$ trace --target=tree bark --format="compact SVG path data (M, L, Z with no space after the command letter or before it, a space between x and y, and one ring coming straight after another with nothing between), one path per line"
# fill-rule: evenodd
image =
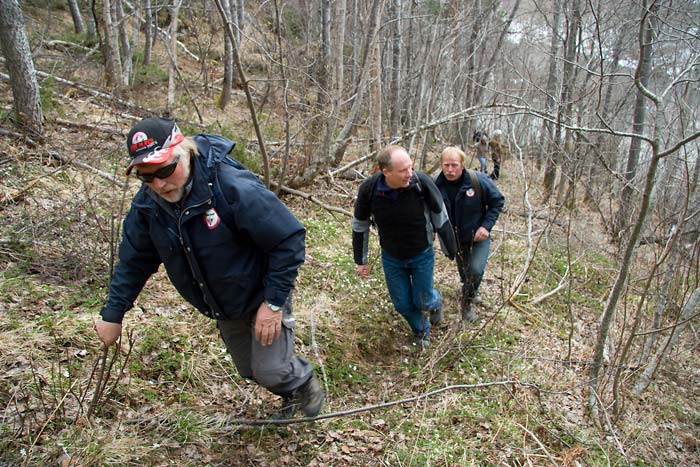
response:
M154 16L153 14L151 0L145 0L144 7L144 33L145 39L143 64L147 66L151 63L152 48L154 44L154 29L153 20Z
M85 24L83 20L81 11L78 4L78 0L67 0L74 26L75 34L83 34L85 30Z
M41 137L43 133L43 120L38 83L29 43L26 33L23 13L17 0L0 0L0 44L3 53L6 58L6 67L10 77L13 99L14 122L17 127L33 136Z
M620 198L620 206L614 224L614 233L618 236L623 234L630 224L634 211L632 205L634 201L634 180L637 174L637 169L641 152L642 139L638 138L632 138L628 154L626 166L623 176L625 181ZM639 36L640 50L639 63L635 73L635 81L639 81L643 87L647 87L651 76L651 58L657 19L655 13L656 5L651 5L650 15L644 17L648 23ZM635 102L632 132L641 135L645 128L647 99L641 90L638 89Z
M619 300L626 283L637 247L637 243L649 212L655 179L661 157L658 140L652 140L652 157L648 168L637 220L633 225L622 258L619 270L603 312L595 346L589 381L589 405L593 412L597 413L599 397L597 393L599 385L600 370L602 366L604 351ZM658 99L649 92L641 81L642 68L646 66L645 59L650 59L651 42L646 41L648 34L647 29L653 27L655 23L654 3L649 9L644 1L644 16L640 23L639 29L640 47L635 84L642 95L658 104ZM657 112L657 120L654 134L658 135L660 127L661 112Z
M397 136L399 132L400 119L402 106L401 105L401 84L402 75L401 71L402 61L402 0L392 0L391 7L391 16L393 19L392 38L391 36L392 64L390 82L389 102L390 110L390 131L392 136Z
M549 114L553 114L556 106L555 96L557 95L558 80L557 71L557 57L559 49L560 37L559 29L561 18L561 2L564 0L553 0L553 18L551 22L551 39L549 51L549 62L546 89L545 107ZM555 130L554 123L548 120L544 120L543 125L542 138L535 159L538 168L540 168L543 162L546 164L543 183L544 193L546 194L545 199L547 199L553 190L557 172L556 164L554 162L554 155L558 149L558 143L555 139Z
M217 102L217 106L222 110L227 106L231 98L232 93L234 70L235 67L233 61L233 47L232 42L224 28L223 36L224 46L224 69L222 87L221 93ZM228 17L233 18L231 4L231 0L221 0L223 10L230 12Z
M102 0L102 4L101 15L97 15L98 27L98 33L105 66L105 73L107 81L107 86L117 90L121 89L122 77L122 69L119 51L118 29L114 23L113 8L112 0Z
M167 109L171 116L174 116L173 113L175 105L176 95L177 67L177 27L179 11L182 4L182 0L173 0L170 9L171 20L169 30L169 36L170 40L168 45L170 52L170 61L168 87L167 98Z
M688 322L700 304L700 288L696 288L689 299L685 304L678 320L674 326L672 332L665 341L658 349L649 365L646 367L634 388L634 393L639 395L650 385L653 376L663 360L673 348L680 334L685 328Z

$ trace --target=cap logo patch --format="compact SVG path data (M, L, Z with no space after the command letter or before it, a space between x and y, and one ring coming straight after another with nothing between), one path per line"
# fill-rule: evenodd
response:
M221 220L218 214L214 208L212 208L203 213L203 217L205 224L209 230L213 230L220 224Z
M130 151L135 152L140 150L144 148L147 148L155 144L155 138L150 138L143 132L136 132L132 137L132 139L130 147Z
M472 197L476 194L475 193L474 189L470 188L467 190L466 191L466 196L471 197Z

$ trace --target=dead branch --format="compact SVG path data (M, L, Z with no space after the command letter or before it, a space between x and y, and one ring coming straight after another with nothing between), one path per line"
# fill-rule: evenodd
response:
M57 83L69 86L74 87L93 96L113 102L122 106L139 112L145 114L156 114L159 112L132 103L119 98L91 88L84 84L75 82L61 78L57 76L37 70L36 72L38 77L45 78L51 78ZM0 77L9 80L9 76L0 73Z
M316 417L302 417L294 419L284 419L280 420L272 419L258 419L234 418L227 421L227 425L247 425L251 426L272 425L287 425L347 416L376 410L419 401L438 394L449 391L477 389L498 386L506 388L517 385L526 388L532 388L537 389L536 385L513 380L500 381L483 383L452 385L444 387L415 396L392 401L347 410L328 413L320 415ZM229 431L226 427L224 431Z
M30 181L21 189L9 194L0 193L0 209L2 205L18 203L24 199L29 191L43 179L52 176L63 169L63 167L59 167L46 174L40 176Z
M564 285L569 273L569 267L567 264L567 268L560 281L557 286L552 290L532 300L532 305L537 304L543 301L549 297L555 294L564 287Z
M62 125L81 129L85 129L95 131L106 133L116 136L125 137L125 134L120 130L113 128L107 128L87 123L79 122L74 122L58 118L55 118L49 121ZM138 118L137 116L132 118Z
M535 436L535 434L519 423L515 422L515 424L528 434L538 445L545 453L548 458L552 464L556 467L559 465L554 458L549 452L542 442Z
M27 145L32 148L37 148L37 143L33 140L25 135L6 129L0 128L0 136L9 136L21 139L23 139ZM9 81L9 76L0 73L0 77L5 78L6 76Z
M344 209L326 204L314 196L310 194L284 186L282 186L281 191L292 195L299 196L312 202L316 204L329 211L336 212L343 214L349 217L353 217L352 213ZM277 186L277 182L271 182L271 185Z
M123 182L113 175L96 168L75 158L68 158L63 156L59 153L53 151L49 154L53 157L67 164L75 165L80 168L85 169L102 177L120 187L124 187L124 182Z

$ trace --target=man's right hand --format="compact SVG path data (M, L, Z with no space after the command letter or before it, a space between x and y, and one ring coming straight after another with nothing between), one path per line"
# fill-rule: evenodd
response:
M94 325L98 335L104 344L108 347L117 341L121 334L122 328L122 324L118 323L114 323L108 322L101 320Z
M359 276L364 279L368 279L370 276L370 266L369 264L365 264L363 265L357 265L357 271Z

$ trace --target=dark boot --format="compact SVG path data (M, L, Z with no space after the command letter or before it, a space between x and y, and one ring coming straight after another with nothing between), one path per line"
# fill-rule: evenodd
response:
M316 417L321 411L325 397L325 395L315 375L314 375L305 383L301 386L297 392L297 397L300 403L302 412L308 417Z
M285 397L283 395L281 408L276 412L273 418L281 420L286 419L291 419L296 413L300 404L299 399L293 396L289 396Z
M429 310L429 313L430 323L432 326L436 326L440 324L442 322L443 318L443 312L441 304L437 309Z
M476 320L476 316L472 304L472 298L463 290L460 302L461 308L462 320L467 323L472 323Z
M414 334L412 341L413 345L419 349L424 350L430 347L430 337L429 332Z

